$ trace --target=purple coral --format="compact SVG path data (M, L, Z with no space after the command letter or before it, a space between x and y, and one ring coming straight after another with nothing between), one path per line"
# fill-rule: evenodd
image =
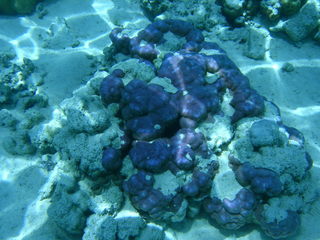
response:
M270 222L264 215L263 207L259 207L255 212L255 216L259 224L265 233L267 235L274 239L284 239L289 237L295 234L297 231L300 225L300 217L298 213L294 211L288 210L286 210L286 216L281 220L276 220L276 219Z
M147 173L143 171L139 171L138 173L133 175L126 181L124 181L123 186L124 191L130 195L131 202L137 209L143 211L141 212L147 213L150 217L155 218L161 218L168 208L170 208L171 202L174 202L174 197L165 196L162 192L153 188L154 178L152 175ZM179 205L178 201L175 203ZM175 206L178 208L180 206Z
M238 192L233 200L225 199L222 201L215 197L211 198L206 198L203 202L203 207L205 212L209 214L209 222L214 225L217 224L227 229L235 230L240 228L250 221L257 203L255 196L250 190L243 188Z
M155 173L161 172L167 169L167 165L169 160L171 160L172 156L172 150L170 145L168 141L164 139L158 139L150 143L142 141L135 142L132 148L129 153L130 158L133 164L136 168Z
M122 91L124 89L124 85L122 79L124 77L124 73L121 69L116 69L110 75L103 79L103 80L100 86L100 95L103 102L107 104L120 102Z
M188 183L183 186L183 190L182 188L184 194L189 197L194 197L198 195L202 192L206 192L211 186L211 181L213 177L213 175L209 173L207 173L203 171L195 170L193 173L192 179Z
M118 170L122 167L122 159L120 150L111 147L107 147L103 152L102 160L102 165L107 172L110 173L114 172Z
M256 168L247 163L235 165L234 170L236 178L241 185L250 189L242 188L233 199L221 199L209 196L217 164L211 157L213 153L208 148L205 137L195 130L204 120L209 121L214 118L214 114L223 114L220 110L220 103L226 90L231 91L232 99L230 103L235 112L230 118L231 122L235 123L243 118L257 116L265 111L264 98L251 88L249 80L237 67L220 47L215 43L205 41L202 32L194 27L191 23L179 20L159 20L150 24L135 37L131 38L124 34L122 29L116 28L111 32L110 37L116 51L138 59L152 67L157 76L170 79L173 86L178 90L174 93L167 92L163 86L134 79L124 86L122 80L124 73L120 70L116 70L103 80L100 90L101 98L106 104L113 103L118 103L120 108L118 115L121 119L121 123L128 139L127 146L130 158L134 167L139 171L123 182L123 189L129 196L134 206L143 214L150 217L160 219L165 216L174 215L183 204L199 204L200 199L204 199L203 206L212 224L217 224L228 229L238 229L248 223L252 223L253 214L259 201L266 201L271 197L277 196L282 193L282 184L278 175L270 169ZM299 223L295 214L288 212L288 218L279 223L266 223L265 219L256 217L263 230L272 237L285 236L291 234L289 227L296 229ZM158 174L167 174L170 170L173 175L184 176L184 182L171 193L166 196L160 188L156 189L155 178ZM166 33L169 31L179 37L183 37L187 41L179 51L167 53L162 60L158 58L160 49L158 46L166 41ZM121 166L123 151L108 148L104 151L102 162L107 171L119 170ZM291 129L287 129L291 138L301 140L296 132ZM208 83L208 73L214 73L217 78L214 83ZM214 50L211 55L201 54L201 49L208 50ZM310 167L312 163L310 156L305 155Z
M186 129L181 129L173 136L171 140L172 144L173 159L173 163L180 169L185 170L189 170L194 168L195 162L195 155L198 154L205 156L208 154L207 147L204 140L204 136L200 133L196 133L193 129L184 128Z
M254 193L265 195L269 197L273 197L279 195L282 190L282 184L279 175L273 171L269 169L261 168L257 168L253 167L250 163L245 163L237 167L235 171L235 175L238 182L243 186L250 186Z
M166 127L176 121L177 121L178 114L175 107L170 103L170 96L161 86L153 84L148 85L144 82L136 79L131 81L124 89L121 103L123 107L121 111L121 116L126 120L126 127L128 131L130 131L135 139L144 140L150 140L160 136L165 131Z

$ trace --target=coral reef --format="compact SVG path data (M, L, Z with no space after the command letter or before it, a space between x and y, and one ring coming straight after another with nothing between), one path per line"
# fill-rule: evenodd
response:
M203 202L203 207L205 212L209 214L209 221L213 224L218 224L226 229L235 230L240 228L251 221L251 217L255 208L256 208L257 202L255 195L249 190L243 188L238 192L233 200L225 199L222 201L216 197L210 198L206 198Z
M56 185L53 195L51 198L52 203L48 209L47 213L51 221L57 225L59 229L68 233L77 235L81 234L84 228L86 223L86 219L89 212L88 205L88 198L83 191L78 191L77 188L78 188L77 184L73 178L69 176L63 175Z
M265 99L250 87L249 81L216 43L206 42L201 32L190 23L179 20L157 20L139 32L128 35L126 29L116 28L109 35L116 53L128 57L123 62L116 64L111 73L101 81L100 95L105 107L118 106L117 115L121 120L126 141L125 147L107 147L103 152L102 164L110 175L118 172L126 178L122 184L123 190L129 197L133 206L145 217L168 222L182 222L186 216L196 216L202 209L206 213L211 224L234 230L242 227L249 223L257 223L265 233L275 239L287 237L295 233L299 225L299 214L302 209L294 208L280 207L281 211L288 215L279 221L267 218L267 209L274 198L301 196L304 192L302 185L308 178L308 171L312 165L312 161L304 149L302 135L298 130L285 126L281 121L277 107ZM131 76L129 57L137 58L137 69L143 65L154 71L154 78L141 80ZM219 168L219 174L230 172L230 185L236 186L232 196L224 196L219 189L219 180L215 177ZM231 132L224 136L218 136L213 142L206 129L212 129L216 123ZM183 44L174 48L170 45L177 39ZM226 159L218 154L223 151L230 156ZM208 76L215 76L216 81L210 81ZM220 149L224 143L228 148Z
M219 1L222 8L222 12L226 17L229 22L234 25L243 25L260 12L267 19L272 22L276 22L285 17L291 16L298 12L299 10L305 2L305 1L296 0L292 1L282 0L261 0L263 1L249 0L238 1L230 0L223 0Z
M319 25L320 12L319 1L309 0L300 10L298 13L291 18L287 20L279 22L277 25L271 28L272 31L282 31L286 33L290 39L296 42L300 41L304 39L310 35Z
M178 1L174 0L161 0L163 1L155 0L139 0L139 4L145 15L149 20L154 21L155 18L160 16L168 19L173 17L183 19L194 24L197 28L204 29L208 29L213 26L217 24L217 22L225 22L224 17L219 17L220 13L220 8L215 2L207 0L182 0Z
M45 112L43 111L48 105L48 98L39 87L41 84L41 77L33 74L35 70L35 66L30 59L24 58L22 63L15 63L14 59L16 55L7 53L0 56L0 110L0 127L7 127L10 133L2 143L5 150L12 155L17 155L32 154L36 152L36 145L32 141L32 134L30 130L45 120Z
M104 52L106 62L100 62L102 58L84 54L85 62L90 58L90 69L82 81L86 81L88 75L92 78L72 93L66 100L64 94L48 107L48 99L41 89L45 75L36 77L35 65L29 58L18 64L14 62L15 55L0 55L0 127L4 134L2 146L9 154L18 155L40 153L35 161L46 164L44 170L52 171L46 187L50 188L40 200L49 206L46 220L53 229L58 239L165 239L165 229L179 225L185 227L195 218L205 217L210 224L219 229L226 229L232 234L249 225L257 228L273 239L285 239L294 235L299 229L301 223L300 216L314 199L309 174L313 161L305 149L303 135L297 130L282 123L278 108L252 88L249 79L216 43L207 41L213 35L221 40L228 38L221 29L227 28L232 39L246 45L245 56L255 59L263 60L266 55L279 60L270 53L270 33L260 25L280 23L270 31L283 31L292 41L300 41L315 33L318 26L319 11L316 0L301 1L274 0L270 1L244 0L222 0L218 1L200 0L169 0L159 1L136 0L152 23L140 30L147 23L143 17L136 22L136 14L126 10L127 6L120 1L112 1L113 7L108 13L111 23L126 28L114 28L109 35L112 43ZM104 43L106 31L110 30L97 12L89 16L58 18L48 27L50 34L43 29L32 29L42 44L38 48L58 51L63 50L82 51L84 42L97 51ZM27 14L32 12L37 1L19 1L1 1L0 10L6 4L7 9L0 14ZM247 37L236 35L244 30L229 30L238 26L250 26ZM295 70L290 62L282 65L282 70L289 72ZM53 54L65 63L76 58ZM93 34L82 31L82 24L89 26ZM231 25L220 15L213 17L220 10ZM54 69L47 68L48 73L56 72L61 65ZM262 21L256 24L250 21L256 17ZM94 24L100 27L91 27L91 17L95 19ZM74 67L65 67L65 71L73 72ZM66 86L77 86L82 83L77 82ZM44 79L55 84L54 78ZM69 75L64 73L63 79L69 79ZM76 61L72 66L83 66ZM171 15L180 19L170 19ZM92 70L97 71L93 77Z
M300 228L300 215L311 201L306 192L312 160L305 150L303 135L296 129L288 127L282 123L278 108L251 87L250 81L216 43L208 42L201 31L189 22L175 19L155 20L143 30L115 28L111 31L112 51L105 51L106 57L113 65L107 68L108 72L99 71L83 86L73 92L72 97L63 100L55 110L51 120L42 123L45 117L36 110L47 106L46 96L30 81L34 68L32 61L25 59L21 66L12 62L14 56L6 55L1 56L1 75L0 124L15 134L6 139L2 146L11 154L31 154L37 151L42 154L49 170L55 163L57 171L70 176L57 179L48 195L51 204L48 210L48 216L60 238L66 239L66 235L81 236L85 239L148 239L149 234L156 239L164 239L164 228L167 224L186 223L185 219L205 216L213 226L230 230L236 230L254 223L269 236L275 239L291 236ZM250 37L263 39L263 33L256 29ZM122 216L128 207L131 212L136 210L135 216ZM264 51L255 54L248 52L253 58L263 58ZM155 226L149 222L157 222L163 226ZM22 113L17 115L13 107Z

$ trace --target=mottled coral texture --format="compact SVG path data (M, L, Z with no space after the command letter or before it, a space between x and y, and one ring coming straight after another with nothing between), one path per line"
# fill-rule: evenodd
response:
M208 147L204 134L197 127L204 121L214 121L214 115L225 116L221 108L224 95L230 95L229 107L233 111L226 117L235 128L239 121L248 118L262 118L265 110L265 99L250 87L249 80L237 67L217 44L205 41L203 34L190 23L179 20L157 20L131 38L120 28L114 29L110 35L115 52L137 59L152 68L158 78L168 78L177 91L168 93L163 86L138 79L133 79L125 83L123 79L126 73L120 69L116 69L102 81L100 91L102 101L107 105L117 103L119 107L118 115L122 120L124 132L130 141L129 150L108 148L104 151L102 163L108 173L117 173L121 167L122 159L127 153L135 171L124 180L122 185L123 189L129 196L134 207L142 214L151 218L171 222L182 221L192 208L194 213L204 209L210 223L234 230L253 222L259 224L268 235L276 238L289 236L294 233L298 226L299 214L288 212L288 218L280 222L267 222L261 210L256 211L257 206L261 206L272 197L279 196L282 192L283 186L278 173L270 169L259 167L233 159L232 166L236 180L243 186L233 199L220 199L214 196L211 186L219 165L214 151ZM251 131L251 135L256 147L277 143L277 127L264 130L265 138L260 141L255 127ZM176 51L162 51L161 46L166 44L168 34L174 35L184 44ZM173 175L173 181L165 183L168 192L158 187L160 183L158 179L164 174ZM207 82L208 74L215 75L217 80L212 83Z

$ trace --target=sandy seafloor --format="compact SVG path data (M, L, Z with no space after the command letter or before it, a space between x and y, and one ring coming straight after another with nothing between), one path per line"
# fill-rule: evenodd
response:
M144 26L149 23L139 8L127 7L125 0L118 1L88 0L61 0L57 1L44 1L43 6L49 12L40 20L37 14L24 17L0 17L0 40L9 44L0 46L1 52L7 52L7 46L12 46L17 56L16 60L21 61L24 56L32 60L41 73L46 73L41 90L48 95L50 107L45 114L50 115L62 100L71 96L73 91L80 87L91 77L95 70L91 60L86 54L97 56L102 55L103 48L111 43L108 36L110 30L118 24L124 24L128 22L136 22ZM320 132L319 128L320 118L320 46L312 40L306 40L297 46L281 37L270 38L270 47L266 59L257 61L247 58L243 53L244 45L231 39L223 40L217 37L211 32L210 40L214 40L227 52L229 56L246 75L250 78L253 88L279 106L284 123L300 130L305 136L307 149L314 161L312 172L315 186L320 184ZM48 184L54 177L55 171L45 171L39 164L42 156L14 156L7 154L1 146L0 153L0 240L37 239L45 240L55 239L54 231L46 220L46 211L50 201L41 200L41 196L46 190ZM176 240L197 239L267 239L256 229L245 231L243 235L237 238L231 234L224 235L224 232L209 225L205 219L199 219L194 221L188 231L172 231L170 235ZM316 201L308 213L302 215L302 222L299 234L291 239L316 240L320 239L320 202ZM48 45L48 39L39 38L41 31L47 31L49 27L58 29L63 27L64 17L67 22L69 29L73 34L62 34ZM294 65L294 71L286 72L281 70L281 66L288 62ZM6 129L1 128L0 138L2 142L6 140ZM75 48L69 47L78 40L80 44Z

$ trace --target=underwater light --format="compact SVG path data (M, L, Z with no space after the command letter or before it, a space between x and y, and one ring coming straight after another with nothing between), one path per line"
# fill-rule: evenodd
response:
M8 170L3 170L2 172L1 170L0 176L0 180L3 181L8 181L10 173Z
M313 106L301 107L296 108L291 110L292 109L284 109L284 111L286 111L292 114L303 117L310 116L314 115L320 112L320 106L316 105Z
M279 64L275 63L273 63L272 66L273 69L277 71L280 69L280 68Z

